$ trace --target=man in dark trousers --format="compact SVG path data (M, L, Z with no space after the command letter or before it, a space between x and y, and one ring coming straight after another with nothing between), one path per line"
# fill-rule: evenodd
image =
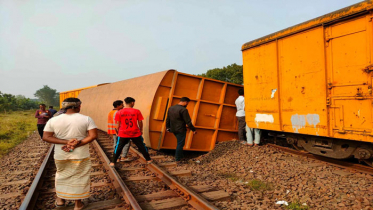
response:
M196 130L191 121L191 119L187 109L186 108L188 104L190 101L190 99L186 97L182 97L177 105L172 106L169 108L167 117L166 122L166 128L167 132L172 132L175 136L177 140L177 146L175 154L175 159L176 161L180 161L183 157L183 148L185 144L186 134L187 130L186 125L192 130L194 134L196 134Z

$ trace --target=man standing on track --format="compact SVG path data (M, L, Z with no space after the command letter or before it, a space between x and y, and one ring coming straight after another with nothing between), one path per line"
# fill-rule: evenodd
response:
M168 132L172 132L175 136L177 140L177 147L175 153L175 160L180 162L183 157L183 148L185 144L186 134L187 130L186 126L187 124L188 128L192 130L194 134L196 134L196 130L192 123L187 109L186 108L188 104L190 101L190 99L186 97L182 97L177 105L172 106L169 108L167 117L166 122L166 131Z
M116 113L124 107L123 102L124 101L118 100L117 100L113 102L114 109L108 114L108 132L107 132L113 140L114 144L114 151L117 145L119 141L118 139L120 138L117 136L118 131L116 129L115 117ZM130 142L129 144L126 144L121 154L121 161L124 161L126 156L127 156L130 146Z
M94 122L90 117L80 114L81 102L78 98L66 98L62 104L62 107L67 113L51 118L45 127L43 140L47 142L55 144L54 153L54 159L57 170L55 178L55 187L57 198L55 203L56 207L65 206L67 200L75 200L75 206L74 210L79 210L84 208L84 204L80 201L90 197L90 178L91 164L89 148L89 143L97 138L97 128Z
M133 108L135 104L135 99L131 98L132 97L128 97L124 99L125 103L125 107L116 113L115 120L117 124L116 128L118 132L117 134L120 138L119 139L119 144L117 144L114 151L113 160L114 161L109 164L114 167L117 160L122 150L125 145L129 144L130 140L137 146L139 150L147 161L149 165L152 161L144 145L142 140L143 128L143 122L142 122L144 118L139 110Z
M40 109L36 111L35 116L38 120L37 122L37 126L38 132L41 138L42 140L43 138L43 131L46 124L48 120L52 117L49 111L45 109L46 107L46 105L44 104L40 104L39 107Z

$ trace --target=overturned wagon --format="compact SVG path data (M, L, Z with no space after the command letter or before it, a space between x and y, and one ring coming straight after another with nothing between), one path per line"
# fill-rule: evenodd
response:
M89 116L93 118L99 129L107 130L107 114L112 108L113 101L118 100L122 100L126 97L132 97L136 99L135 107L141 111L144 117L144 138L147 146L156 149L176 149L176 139L172 133L166 132L165 121L169 107L178 103L181 97L189 97L191 100L187 108L190 114L192 121L196 128L197 134L188 131L186 139L185 150L201 151L209 151L213 149L216 142L226 141L236 138L237 126L235 115L236 109L235 104L235 100L238 96L238 90L243 86L182 73L173 70L169 70L144 76L86 89L82 89L78 97L83 101L81 113Z

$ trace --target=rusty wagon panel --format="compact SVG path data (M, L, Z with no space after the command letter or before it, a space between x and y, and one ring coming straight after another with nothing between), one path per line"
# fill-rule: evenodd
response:
M165 132L165 120L167 116L167 111L170 106L178 103L180 98L184 96L188 97L192 100L187 107L197 131L195 135L190 131L187 133L186 142L184 149L196 151L209 151L214 148L216 141L225 141L237 138L237 129L235 100L238 96L238 90L243 86L182 73L173 70L169 70L144 76L117 82L98 87L82 90L78 97L83 101L81 113L92 117L100 130L107 130L107 115L112 108L113 101L118 100L122 100L126 97L132 97L136 99L135 107L141 111L144 117L144 138L147 145L154 149L176 149L176 139L172 133Z
M373 142L372 99L372 23L372 15L373 1L369 0L348 7L247 43L242 46L246 111L246 121L249 126L262 129L336 138Z

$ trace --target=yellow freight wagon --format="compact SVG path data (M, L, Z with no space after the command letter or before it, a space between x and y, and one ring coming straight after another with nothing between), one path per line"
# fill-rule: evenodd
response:
M64 99L68 98L73 97L77 98L81 91L87 89L96 87L108 84L111 84L109 83L104 83L100 84L92 86L76 89L62 92L60 92L60 107L62 107L62 103L64 100Z
M372 85L373 67L372 63L373 19L373 1L369 0L350 6L247 43L242 46L246 111L246 120L249 127L286 133L287 141L295 146L303 148L312 153L341 159L353 156L359 159L369 159L373 158Z

